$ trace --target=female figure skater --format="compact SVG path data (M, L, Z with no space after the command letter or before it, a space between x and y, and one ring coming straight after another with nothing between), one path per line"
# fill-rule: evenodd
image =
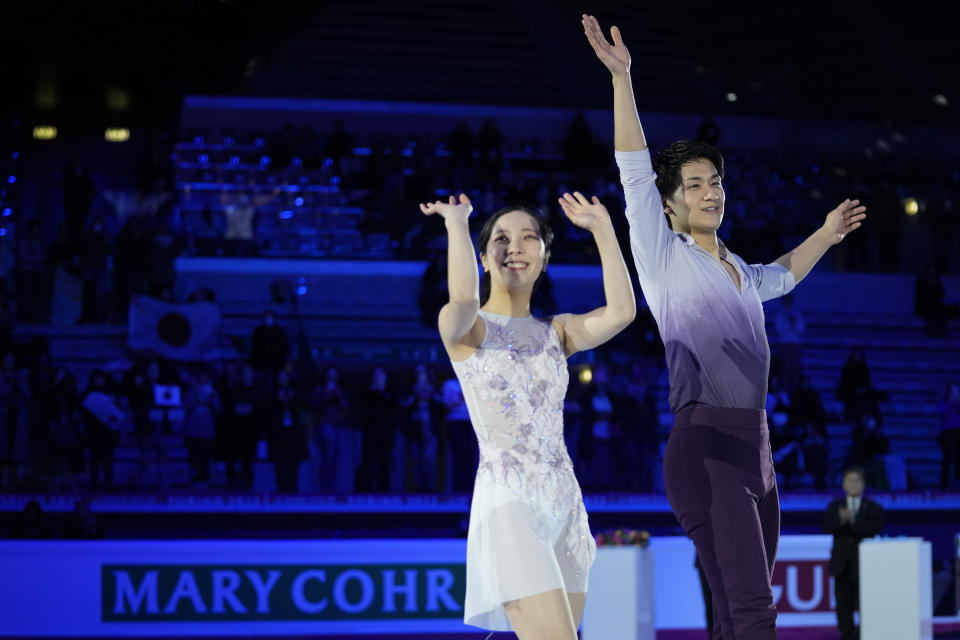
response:
M574 224L593 233L601 258L606 305L583 315L563 314L544 320L530 315L531 295L549 260L552 232L544 220L530 210L510 206L491 215L480 232L479 251L484 274L482 294L468 226L472 205L466 196L419 205L425 215L440 214L448 231L448 302L439 313L439 331L461 385L479 445L480 457L473 496L468 536L465 623L493 630L514 630L520 640L575 640L584 606L588 574L596 553L577 479L563 439L562 411L568 380L565 357L608 341L635 319L635 295L606 209L595 196L591 202L578 192L559 199L563 211Z

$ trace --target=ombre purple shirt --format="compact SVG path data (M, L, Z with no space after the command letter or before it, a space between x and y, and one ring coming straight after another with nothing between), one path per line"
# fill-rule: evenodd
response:
M670 384L670 405L674 413L689 405L703 405L715 407L764 409L766 400L770 355L765 329L762 302L789 293L796 284L790 270L779 264L749 265L720 244L721 255L739 272L741 287L740 291L722 264L685 234L672 231L666 223L662 202L656 186L649 150L615 153L624 189L632 250L642 291L659 329L665 348Z

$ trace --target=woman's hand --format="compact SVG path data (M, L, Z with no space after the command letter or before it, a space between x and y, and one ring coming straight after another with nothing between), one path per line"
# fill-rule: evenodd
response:
M595 233L600 229L613 228L608 211L595 195L589 202L579 191L572 194L565 192L563 197L559 199L560 206L567 217L575 226Z
M472 205L466 194L461 193L459 197L459 204L452 194L446 203L440 200L430 203L420 203L421 212L428 216L438 214L447 222L462 222L466 223L473 209Z

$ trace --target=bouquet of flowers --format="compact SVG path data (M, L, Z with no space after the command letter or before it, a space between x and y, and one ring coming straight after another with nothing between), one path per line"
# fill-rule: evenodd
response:
M612 546L635 545L645 549L649 544L650 538L650 533L645 530L639 530L619 528L620 529L610 530L596 534L595 539L598 546Z

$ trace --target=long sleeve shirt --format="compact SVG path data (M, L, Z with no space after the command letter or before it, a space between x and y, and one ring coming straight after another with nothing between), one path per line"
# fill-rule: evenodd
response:
M719 243L721 256L736 269L741 285L740 291L721 263L686 234L672 231L665 220L662 200L657 190L649 150L615 153L624 189L631 247L641 288L664 342L670 383L670 406L675 413L688 405L703 405L716 407L764 409L767 389L770 354L765 328L762 302L789 293L796 284L790 270L779 264L749 265Z

